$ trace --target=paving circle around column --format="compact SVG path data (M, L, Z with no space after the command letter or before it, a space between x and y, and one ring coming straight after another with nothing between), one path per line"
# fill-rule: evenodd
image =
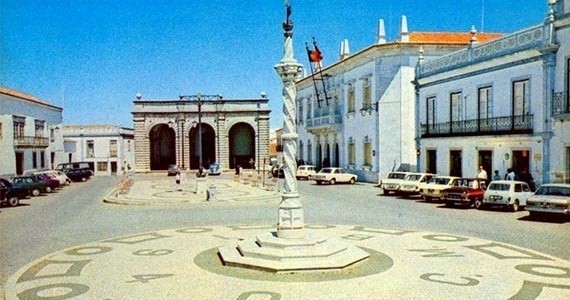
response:
M317 299L549 299L570 299L570 262L530 250L507 244L476 238L440 233L392 228L377 228L355 225L306 225L307 232L327 237L339 238L368 252L370 258L339 271L320 270L307 272L270 273L264 271L223 266L217 255L217 248L272 231L273 226L223 226L191 227L140 233L80 245L47 255L25 266L10 277L5 286L5 299Z

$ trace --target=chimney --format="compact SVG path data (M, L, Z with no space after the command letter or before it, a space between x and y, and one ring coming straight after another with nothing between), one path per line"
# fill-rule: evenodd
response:
M407 18L404 14L401 19L400 30L400 42L409 42L409 35L407 22Z
M383 19L379 19L378 24L378 31L377 40L377 44L385 44L386 42L386 34L385 30L384 21Z
M343 39L345 40L341 41L340 52L340 60L342 60L346 58L350 55L349 47L349 43L347 39Z

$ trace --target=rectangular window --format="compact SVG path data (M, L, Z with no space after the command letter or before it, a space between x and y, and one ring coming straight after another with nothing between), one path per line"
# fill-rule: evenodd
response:
M370 108L371 106L371 87L367 80L366 86L365 84L364 89L364 95L363 104L364 108Z
M350 84L349 83L348 96L348 112L355 112L355 98L354 87Z
M364 165L371 166L372 164L372 145L370 141L365 141L364 146Z
M312 162L312 156L313 158L312 151L312 146L310 140L308 141L307 150L308 162Z
M355 165L356 156L355 151L355 146L354 142L349 142L348 148L349 150L349 164L351 165Z
M107 162L97 162L97 170L99 171L106 172L107 170Z
M298 115L299 117L298 122L299 124L303 124L303 105L302 101L299 101L299 108L298 108L299 110Z
M513 82L513 104L512 102L513 108L513 117L520 116L528 115L530 112L529 102L530 98L530 91L529 80L528 79L524 80L518 81Z
M450 121L453 122L457 122L462 120L462 104L461 93L451 93L450 96Z
M312 100L310 97L307 101L307 105L306 118L307 120L311 119L312 102Z
M13 129L14 139L18 140L23 138L24 137L25 119L24 117L14 116L13 117Z
M426 121L428 126L428 130L430 128L435 128L436 116L435 117L436 112L435 105L436 97L428 97L426 100L427 112L427 116Z
M44 135L45 121L41 120L35 120L35 137L43 137Z
M488 119L493 117L492 110L492 87L488 86L490 87L485 87L479 88L478 95L478 101L479 119L481 120Z
M112 157L117 157L117 140L110 140L109 148L110 150L109 156Z
M92 140L87 140L87 153L86 153L88 158L93 158L94 156L94 141Z

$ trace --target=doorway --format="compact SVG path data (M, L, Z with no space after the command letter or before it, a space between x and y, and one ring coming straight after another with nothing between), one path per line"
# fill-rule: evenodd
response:
M22 152L15 152L16 160L16 174L19 175L23 174L24 166L24 153Z
M450 174L448 175L453 176L462 177L462 151L460 150L451 150L450 153Z
M492 158L493 152L489 150L480 150L478 154L479 158L478 159L478 164L477 169L479 166L483 166L483 168L487 173L487 179L488 181L493 173L493 163Z

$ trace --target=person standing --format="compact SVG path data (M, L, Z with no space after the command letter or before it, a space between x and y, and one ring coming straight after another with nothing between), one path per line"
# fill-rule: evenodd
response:
M516 175L513 169L512 168L508 168L507 170L507 174L505 175L505 179L507 180L514 181L516 179Z
M488 180L488 175L486 171L484 170L483 166L479 166L479 170L477 176L477 178L479 178L483 179Z
M496 170L495 169L493 177L493 181L497 180L501 180L501 175L500 177L499 172L500 171Z

